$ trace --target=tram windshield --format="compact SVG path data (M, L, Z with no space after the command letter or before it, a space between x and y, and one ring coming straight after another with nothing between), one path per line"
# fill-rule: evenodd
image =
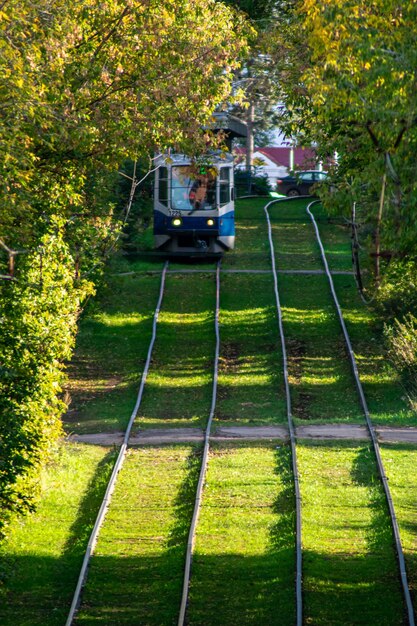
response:
M213 210L216 206L216 177L209 171L196 175L189 166L177 166L172 168L171 195L171 209L188 211L197 210Z

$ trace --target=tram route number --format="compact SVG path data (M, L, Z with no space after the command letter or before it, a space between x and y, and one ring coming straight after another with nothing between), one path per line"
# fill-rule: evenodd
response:
M169 209L169 215L172 217L181 217L181 211L177 210Z

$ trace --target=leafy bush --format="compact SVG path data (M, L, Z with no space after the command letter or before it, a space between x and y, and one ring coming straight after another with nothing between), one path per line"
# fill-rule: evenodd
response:
M386 326L385 333L389 347L389 354L393 362L397 369L401 374L408 393L414 403L417 397L417 318L410 313L408 313L401 322L396 318L392 326Z
M382 280L380 287L377 294L377 303L384 316L390 318L401 317L408 312L417 312L417 262L413 259L393 259L383 271Z
M37 493L40 467L49 457L51 449L61 433L60 417L65 407L59 396L63 373L63 362L70 357L74 341L80 299L92 288L88 282L78 283L74 278L74 262L59 230L45 234L36 251L19 258L19 279L1 284L0 311L0 537L5 535L8 524L15 513L23 514L34 509Z

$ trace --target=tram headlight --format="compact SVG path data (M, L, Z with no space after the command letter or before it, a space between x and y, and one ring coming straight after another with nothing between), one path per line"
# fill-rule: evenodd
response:
M172 219L172 224L174 227L178 227L181 226L182 222L182 219L177 217L177 218Z
M213 219L207 219L207 225L210 227L214 226L215 223Z

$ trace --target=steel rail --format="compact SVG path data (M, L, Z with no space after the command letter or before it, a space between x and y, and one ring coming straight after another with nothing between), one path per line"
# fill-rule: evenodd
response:
M269 202L264 208L268 226L268 235L270 247L272 268L274 283L274 287L278 317L278 323L282 349L284 377L287 409L287 416L290 439L295 494L296 514L296 622L297 626L302 626L303 616L302 581L302 528L301 505L301 498L296 446L296 438L292 414L290 389L288 377L288 364L283 325L282 312L279 295L278 280L275 258L275 253L272 236L272 228L268 208L273 204L284 201L288 201L288 197L284 199L279 199Z
M208 460L210 435L216 404L218 377L218 367L220 344L219 319L220 295L220 268L221 260L217 263L216 278L216 295L215 328L216 341L214 367L212 399L209 417L205 433L203 453L198 484L197 488L193 514L188 537L184 571L183 588L178 621L178 626L184 626L187 607L192 560L195 542L195 533L201 507L202 496Z
M87 578L89 562L95 548L100 530L110 503L118 475L123 465L126 454L131 431L141 403L144 389L149 369L154 344L156 337L156 329L164 292L165 281L168 264L168 260L164 266L162 273L158 300L153 319L152 335L138 393L136 402L127 426L122 444L102 501L85 553L77 584L65 626L71 626L79 606L82 590L85 584Z
M378 441L374 426L372 422L359 374L356 360L343 316L327 261L323 245L320 236L319 230L314 216L310 209L313 205L321 202L317 200L308 205L306 209L312 220L326 273L339 319L343 332L352 368L358 392L361 402L377 461L378 469L383 486L389 510L394 535L399 566L402 586L408 614L409 626L415 626L414 612L407 575L404 556L397 519L389 487L382 460Z

